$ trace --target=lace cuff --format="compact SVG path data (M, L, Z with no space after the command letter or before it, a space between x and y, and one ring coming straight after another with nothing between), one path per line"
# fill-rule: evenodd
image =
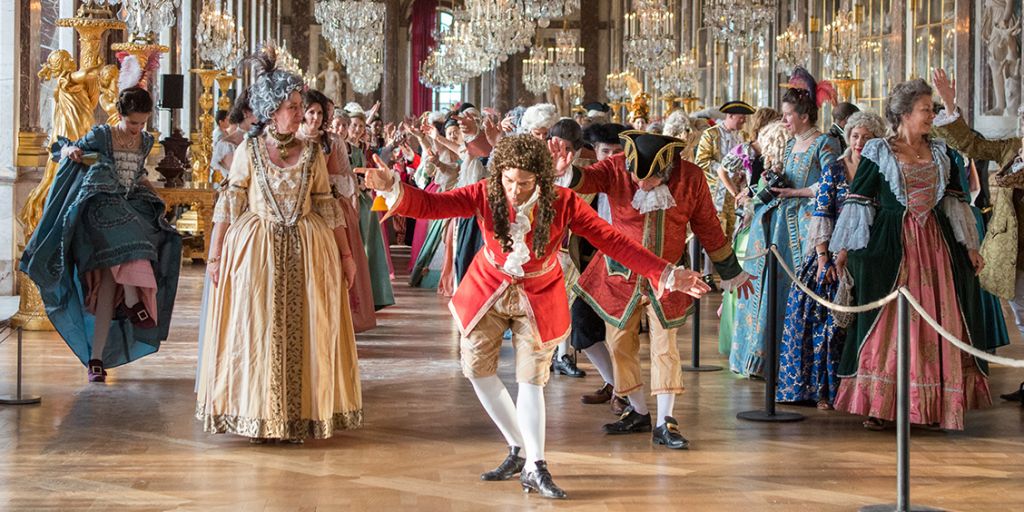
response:
M875 215L875 207L859 202L853 202L848 199L834 227L829 248L831 252L838 252L842 250L858 250L867 247L870 236L870 231Z
M948 196L942 199L942 210L950 222L956 240L970 250L977 250L980 244L977 229L977 223L970 206L966 203L956 197Z
M321 216L331 229L339 227L346 227L346 220L342 209L337 199L331 193L311 193L312 209Z
M660 300L666 291L672 291L675 286L675 270L683 267L678 267L675 265L669 264L664 269L658 281L655 291L655 297Z
M350 175L330 175L328 178L329 182L334 188L338 195L343 198L349 199L355 195L356 191L356 187L355 178Z
M392 186L389 190L377 191L378 194L384 197L389 210L393 209L395 205L400 202L402 195L402 182L398 173L393 171L393 182Z
M723 291L727 293L731 293L735 291L740 287L752 279L751 275L744 271L730 279L722 280L720 284Z
M226 189L222 190L216 203L213 218L213 223L234 223L248 208L248 189L232 185Z
M1017 159L1012 165L1011 168L1011 173L1015 173L1019 172L1024 169L1024 160Z
M934 127L941 127L946 126L950 124L959 119L960 115L959 110L954 110L951 114L945 109L941 109L934 119L933 124Z
M834 227L834 220L828 217L815 215L811 217L808 228L807 240L808 244L808 254L814 254L816 251L816 246L823 243L827 243L831 240Z

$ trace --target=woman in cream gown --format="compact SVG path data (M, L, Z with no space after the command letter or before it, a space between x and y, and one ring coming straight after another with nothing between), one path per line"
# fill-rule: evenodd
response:
M206 322L196 415L207 432L243 435L258 443L273 438L298 442L306 438L330 438L337 430L357 428L362 422L361 393L352 322L348 307L346 276L355 273L345 231L345 217L331 193L324 156L318 144L303 142L294 136L302 115L299 77L274 68L273 50L265 50L258 61L265 69L252 86L250 101L260 123L270 123L264 135L247 138L234 155L228 185L216 207L209 271L213 286Z

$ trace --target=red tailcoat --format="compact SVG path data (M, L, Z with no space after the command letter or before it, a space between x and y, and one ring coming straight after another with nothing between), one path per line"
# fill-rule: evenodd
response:
M619 153L582 170L582 176L575 189L579 194L606 193L610 202L613 227L634 241L641 242L648 250L670 262L678 264L686 251L687 223L715 262L725 261L732 256L732 250L722 230L703 172L694 164L678 159L667 183L677 207L641 215L631 204L638 187L626 169L624 153ZM608 324L621 328L644 296L649 299L665 328L681 327L693 298L681 292L667 293L658 300L647 279L640 278L619 260L617 256L602 250L593 259L575 286L576 290Z
M428 193L403 183L401 196L388 214L425 219L457 218L475 216L484 236L484 246L476 255L450 303L450 308L463 335L467 335L509 286L518 286L528 299L528 314L539 348L562 339L569 333L570 317L562 270L557 258L560 243L569 229L587 239L593 245L657 284L669 266L668 262L644 250L642 246L615 230L597 215L592 208L570 190L558 187L554 208L556 213L550 227L550 236L543 259L533 258L522 267L526 275L520 279L501 270L506 258L495 236L493 217L487 201L486 180L445 193ZM525 244L533 250L532 230L525 238ZM510 221L516 217L513 209L509 208Z

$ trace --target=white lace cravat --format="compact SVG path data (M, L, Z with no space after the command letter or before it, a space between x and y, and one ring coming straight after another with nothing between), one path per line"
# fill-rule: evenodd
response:
M515 207L515 217L510 226L510 235L513 241L512 250L507 256L503 268L508 274L518 277L525 276L523 265L530 261L531 257L530 249L525 242L526 234L532 230L530 215L539 197L540 187L536 187L529 200L522 205Z
M632 201L632 205L639 213L644 214L654 211L665 210L676 206L676 203L667 185L662 184L649 191L645 191L641 189L637 190Z

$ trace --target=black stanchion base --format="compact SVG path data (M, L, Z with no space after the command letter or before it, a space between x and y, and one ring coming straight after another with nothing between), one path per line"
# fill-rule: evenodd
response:
M24 395L18 396L8 395L10 396L0 396L0 405L26 405L37 404L41 402L41 397Z
M686 365L682 365L682 371L687 372L707 372L720 371L723 369L721 366L711 365L702 365L698 366Z
M759 422L793 422L805 420L807 418L799 413L782 412L778 412L771 414L766 411L760 410L742 412L737 414L737 418L743 420Z
M871 505L860 508L858 512L944 512L944 510L925 506L916 505L912 505L908 508L902 510L897 508L897 504L893 503L894 504L889 504Z

